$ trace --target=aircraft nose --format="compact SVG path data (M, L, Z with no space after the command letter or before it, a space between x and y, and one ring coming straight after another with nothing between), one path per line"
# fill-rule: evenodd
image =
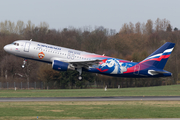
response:
M8 45L6 45L5 47L4 45L4 49L7 53L8 49Z

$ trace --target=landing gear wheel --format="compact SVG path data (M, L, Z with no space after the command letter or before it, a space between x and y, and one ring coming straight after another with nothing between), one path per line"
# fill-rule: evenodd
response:
M22 68L24 68L27 61L28 60L24 59L23 62Z
M81 82L82 78L80 75L78 78Z

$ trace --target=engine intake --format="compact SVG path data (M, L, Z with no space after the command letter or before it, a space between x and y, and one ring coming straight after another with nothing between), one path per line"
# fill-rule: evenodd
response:
M52 66L53 69L59 71L67 71L67 69L75 70L75 67L71 64L65 62L57 61L59 60L54 60Z

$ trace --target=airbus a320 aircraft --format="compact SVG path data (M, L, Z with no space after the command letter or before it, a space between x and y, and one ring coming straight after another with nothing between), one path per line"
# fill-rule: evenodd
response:
M72 70L76 70L80 73L78 79L80 80L82 79L81 75L82 71L86 71L96 73L112 76L121 77L130 77L134 78L145 77L163 77L170 76L173 74L169 72L164 70L163 69L175 45L174 43L167 42L141 62L133 62L125 60L110 57L82 51L65 48L44 43L37 42L30 40L20 40L16 41L11 44L4 46L4 50L9 53L19 57L21 57L25 59L30 59L48 63L52 64L52 68L55 70L61 71L65 71L69 69ZM26 62L24 61L22 66L23 68Z

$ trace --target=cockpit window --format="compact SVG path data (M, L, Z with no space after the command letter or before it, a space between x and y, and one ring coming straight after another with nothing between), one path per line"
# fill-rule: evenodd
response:
M19 46L19 43L11 43L17 46Z

